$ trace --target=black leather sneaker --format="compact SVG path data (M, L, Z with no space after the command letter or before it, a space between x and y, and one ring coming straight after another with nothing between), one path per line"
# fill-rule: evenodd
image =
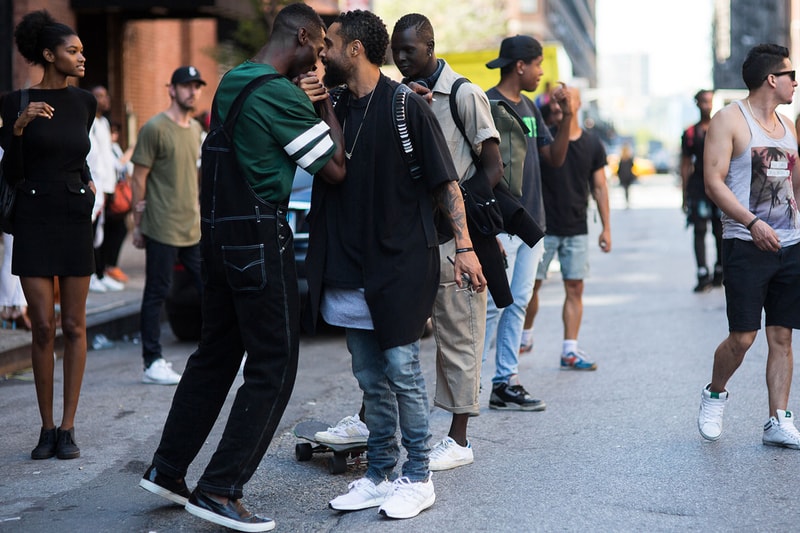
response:
M151 465L145 473L143 477L139 482L139 486L152 493L163 497L171 501L180 505L185 506L191 494L183 478L179 479L171 478L157 471L155 466Z
M68 430L64 430L58 427L58 433L56 449L56 457L59 459L74 459L80 457L80 449L76 444L74 438L74 427Z
M256 515L247 510L238 500L229 499L227 504L220 503L204 492L196 488L192 493L186 506L186 510L191 514L209 521L238 531L251 532L258 532L269 531L275 528L274 520Z
M707 274L703 275L698 275L698 283L693 290L693 292L698 293L705 292L711 289L713 284L713 280L711 276Z
M38 460L49 459L56 455L56 447L58 439L57 430L55 427L48 430L42 428L37 446L31 451L31 459Z
M715 287L721 287L723 284L724 278L723 274L722 265L715 265L714 272L712 280L712 285Z
M493 384L489 405L490 409L505 410L542 411L547 407L544 401L532 398L521 384L513 385L509 385L505 383Z

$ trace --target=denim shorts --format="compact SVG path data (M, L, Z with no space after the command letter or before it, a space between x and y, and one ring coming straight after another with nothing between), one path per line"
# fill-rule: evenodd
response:
M785 247L777 252L761 251L752 242L739 239L724 239L723 244L723 268L727 313L730 331L743 332L755 331L761 328L762 308L765 313L765 325L800 329L800 243Z
M547 270L557 251L563 280L584 280L589 274L588 253L588 234L565 236L545 235L544 240L544 255L537 272L536 279L543 280L547 278Z

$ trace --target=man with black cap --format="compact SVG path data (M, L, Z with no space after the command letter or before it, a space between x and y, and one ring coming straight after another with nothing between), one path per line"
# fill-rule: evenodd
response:
M167 109L152 118L141 128L133 155L132 200L134 212L133 245L146 251L146 277L141 309L140 323L144 369L142 381L149 384L176 385L180 377L163 358L160 341L160 320L161 310L172 283L174 265L178 259L192 276L199 291L203 290L200 275L200 219L197 163L202 139L202 126L192 117L198 97L206 83L194 66L184 66L174 70L168 89L171 102Z
M543 74L543 52L541 44L533 37L518 35L502 40L499 57L485 65L491 69L499 68L501 77L499 84L486 92L490 100L502 100L509 104L529 127L528 146L523 172L522 204L542 229L546 230L539 157L554 167L560 167L565 162L569 141L569 123L572 113L568 94L563 84L552 93L565 113L555 139L551 135L534 103L520 91L535 91ZM511 305L499 311L490 294L488 299L485 342L483 356L484 361L494 345L496 366L490 399L490 409L534 411L545 410L544 401L531 397L518 380L518 356L524 318L527 306L532 294L536 271L544 251L541 239L532 249L519 238L502 232L498 237L507 257L507 272L514 301Z

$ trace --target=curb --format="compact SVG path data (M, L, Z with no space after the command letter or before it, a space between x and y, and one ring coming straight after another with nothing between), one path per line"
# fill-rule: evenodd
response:
M115 340L139 331L140 300L119 300L87 310L87 342L91 351L91 339L101 333L110 339ZM15 337L9 339L0 350L0 376L5 376L31 368L31 332L23 330L17 333L8 332ZM63 332L59 327L56 332L54 348L57 357L62 357L64 347Z

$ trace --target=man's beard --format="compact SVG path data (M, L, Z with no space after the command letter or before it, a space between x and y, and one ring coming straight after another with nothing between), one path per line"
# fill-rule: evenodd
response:
M176 98L176 102L182 111L187 112L191 112L195 110L195 105L193 104L187 104L186 101L181 100Z
M347 71L334 62L327 62L325 65L325 74L323 78L323 82L326 87L330 89L347 83Z

